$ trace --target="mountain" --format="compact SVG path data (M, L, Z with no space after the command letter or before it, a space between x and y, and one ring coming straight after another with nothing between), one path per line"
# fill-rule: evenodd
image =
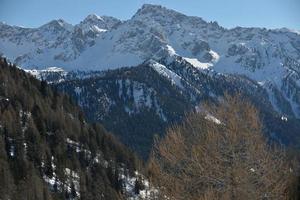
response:
M146 4L130 19L123 22L111 17L99 17L95 15L90 15L77 25L73 26L62 20L54 20L38 28L24 28L0 24L0 52L16 63L28 69L38 68L43 69L49 67L60 67L68 71L73 70L102 70L119 68L125 66L134 66L142 63L148 59L158 60L162 58L173 59L175 54L193 64L195 68L204 69L209 69L226 74L240 74L245 75L263 86L268 92L269 98L273 106L278 112L291 116L300 117L299 105L300 101L298 93L299 89L300 43L300 35L296 32L285 29L245 28L239 27L231 29L226 29L220 26L215 22L207 22L198 17L191 17L160 6ZM286 107L280 107L283 102Z
M162 135L168 126L181 120L186 113L194 109L200 103L204 101L218 102L225 92L233 93L242 92L258 106L263 114L266 128L270 136L285 144L293 143L297 145L298 137L300 110L300 33L286 29L247 28L239 27L228 29L222 27L216 22L207 22L198 17L188 16L161 6L144 4L134 15L130 20L122 21L109 17L89 16L77 25L71 25L62 20L55 20L38 28L24 28L0 24L0 52L14 62L38 77L46 80L57 86L59 90L67 92L78 101L90 121L101 121L107 129L115 131L122 141L134 148L144 155L152 147L148 143L155 134Z
M142 174L137 171L141 164L132 152L119 142L99 124L88 124L85 120L82 112L69 97L54 90L44 81L39 81L27 73L8 63L1 57L0 62L0 171L1 178L0 183L0 199L24 199L28 200L37 199L123 199L142 199L155 190L150 188L148 182Z
M85 78L76 74L65 76L65 81L51 84L57 89L70 95L79 104L86 114L89 121L100 122L109 130L114 132L124 143L139 153L142 157L146 158L152 147L153 139L154 135L162 136L170 126L182 121L189 112L197 110L200 103L205 102L218 103L225 94L241 94L252 102L260 110L265 127L265 131L269 138L278 142L294 146L298 145L300 141L299 135L300 127L299 119L283 116L276 112L268 98L267 91L260 85L254 81L246 77L237 75L225 75L213 72L200 71L194 67L184 59L180 59L168 64L160 64L155 61L150 60L138 66L98 72L93 72L90 76L85 73ZM73 78L77 76L81 77L79 78Z
M53 85L59 90L68 94L79 104L86 114L88 120L94 122L101 122L108 130L112 131L127 145L146 158L152 146L153 134L162 135L168 125L182 120L185 113L193 109L193 104L191 104L187 93L183 93L171 84L170 81L162 77L153 69L146 64L136 67L118 69L106 72L99 76L81 79L73 79L69 81L64 81Z
M89 15L81 22L78 25L74 26L61 19L52 21L38 28L23 28L14 26L10 26L2 23L0 24L1 52L5 54L5 56L13 60L24 67L32 66L30 67L44 68L45 64L51 66L62 66L77 58L87 49L95 44L95 40L102 34L106 32L121 23L121 21L111 17L105 17L107 16L100 17L96 15Z

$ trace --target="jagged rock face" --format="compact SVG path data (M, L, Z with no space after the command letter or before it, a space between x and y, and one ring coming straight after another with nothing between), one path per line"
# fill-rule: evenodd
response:
M196 70L211 70L224 74L235 74L244 75L257 83L264 88L271 104L276 111L284 115L295 117L300 117L300 100L299 93L300 83L299 79L300 69L300 37L299 33L284 29L269 30L262 28L242 28L226 29L220 26L215 22L207 22L198 17L191 17L163 7L146 4L130 19L123 22L110 17L99 17L95 15L90 15L79 24L74 26L68 24L62 20L56 20L38 28L32 29L8 26L4 24L0 24L0 51L11 59L27 68L44 68L54 66L60 67L68 71L75 70L101 70L114 69L126 66L135 66L149 59L159 61L164 60L165 64L171 63L179 57L190 63Z
M92 15L88 15L81 23L77 25L75 25L83 30L83 32L91 32L91 34L104 32L110 30L115 26L116 26L121 23L121 21L115 18L106 16L98 16L95 14L90 14Z
M47 66L60 66L65 67L67 63L76 60L87 48L91 47L95 44L95 40L102 34L121 23L121 21L112 17L90 15L77 25L74 26L61 19L52 21L38 28L26 28L11 26L1 23L0 26L0 52L15 62L27 68L37 68L41 69Z

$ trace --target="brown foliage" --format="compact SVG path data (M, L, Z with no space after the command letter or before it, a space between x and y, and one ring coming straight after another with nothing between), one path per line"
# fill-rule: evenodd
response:
M294 174L294 171L287 159L285 151L281 148L275 145L268 145L262 133L262 127L256 108L239 96L233 97L226 95L223 101L218 106L206 105L203 106L205 112L192 113L182 125L171 128L164 139L156 143L149 164L149 170L154 182L158 185L161 192L161 198L167 197L170 199L205 199L285 199L289 199L289 193ZM219 120L221 123L212 120L212 116Z

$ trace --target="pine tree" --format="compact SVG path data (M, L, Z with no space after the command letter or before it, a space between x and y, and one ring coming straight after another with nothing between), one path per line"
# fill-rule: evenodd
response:
M46 81L44 80L41 81L40 91L44 97L46 97L48 93L48 92L47 89L48 91L48 86Z
M70 195L71 199L73 199L77 197L77 195L74 183L73 182L72 180L71 185L71 190Z
M131 157L128 150L124 147L101 126L88 124L80 110L69 97L53 90L45 82L41 82L13 65L9 66L0 60L0 165L0 199L27 200L54 200L65 199L66 195L70 199L78 198L74 178L66 174L66 168L70 169L80 175L80 198L88 200L101 199L121 199L120 189L122 184L116 166L125 166L134 170L135 165L126 166L130 161ZM108 166L111 170L110 180L103 164L103 160L108 160ZM101 159L101 163L95 162L96 155ZM74 142L69 142L68 138ZM67 190L71 187L71 192ZM52 183L53 178L55 183Z
M141 179L138 177L135 181L134 186L134 190L135 194L139 194L141 190L144 190L145 188L145 187Z
M9 164L7 162L7 154L4 148L4 140L2 136L0 134L0 178L0 199L12 199L12 197L14 193L15 188L14 181L9 168Z

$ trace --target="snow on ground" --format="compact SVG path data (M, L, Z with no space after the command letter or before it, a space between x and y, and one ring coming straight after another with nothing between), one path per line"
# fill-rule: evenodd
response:
M285 116L281 116L281 120L284 121L288 121L288 118Z
M72 187L74 187L76 194L76 198L73 199L79 199L80 197L80 178L78 174L74 171L69 169L70 168L65 168L64 172L67 178L67 180L63 183L57 176L55 172L56 167L53 162L52 166L53 172L53 173L51 177L49 177L45 175L43 177L44 181L48 184L51 190L57 190L61 192L63 191L67 191L70 195L72 191ZM55 159L52 156L53 160Z
M72 191L72 187L74 187L76 194L76 198L73 199L79 199L80 197L80 178L79 174L72 170L68 168L65 168L64 170L64 174L65 174L67 178L65 182L63 182L57 177L56 170L55 159L52 155L51 160L51 167L53 171L52 176L48 176L44 174L43 177L44 181L48 184L51 190L57 190L61 192L64 191L68 191L66 192L71 193ZM79 144L69 139L68 141L73 144ZM45 166L45 164L42 160L41 167L44 168Z
M101 33L101 32L105 32L108 30L106 29L102 29L95 25L93 25L92 28L94 31Z
M124 182L124 188L126 192L128 197L127 198L128 200L132 200L151 199L156 199L152 197L158 196L157 195L159 191L155 187L151 186L148 180L142 175L138 172L136 171L134 175L135 176L127 176L123 174L121 174L121 178ZM137 193L136 194L135 188L135 184L138 179L142 181L140 182L144 185L144 189L141 190Z
M49 177L45 175L43 177L44 181L49 184L50 188L50 189L54 190L54 188L57 184L57 186L62 184L61 183L58 179L57 179L55 171L56 167L56 165L54 163L54 158L52 155L51 160L51 167L53 171L53 173L51 177ZM41 163L42 169L44 166L44 162ZM59 190L59 187L58 188Z
M126 98L131 99L132 97L134 105L126 106L125 104L124 108L127 113L131 115L139 112L144 108L153 109L157 112L156 113L162 120L167 121L167 119L161 107L160 106L158 99L156 97L156 91L152 88L148 88L144 83L140 83L136 81L131 81L128 79L124 80L117 80L117 84L119 85L119 89L118 93L120 98L126 100ZM154 98L151 97L153 96Z
M214 63L218 62L220 58L220 55L216 52L212 50L210 50L210 54L211 54L213 59L212 59Z
M64 172L65 174L68 178L65 184L66 184L67 190L70 194L72 191L72 186L74 187L76 194L76 196L79 200L80 196L80 179L79 174L72 170L68 168L65 168Z
M19 112L20 122L21 126L22 124L22 135L21 135L24 140L25 138L25 132L28 128L28 121L31 117L32 116L31 112L20 110ZM26 142L24 142L23 145L25 153L26 156L27 152L28 146Z
M39 75L40 73L47 72L65 72L64 69L57 67L48 67L48 68L40 70L36 69L33 69L29 70L25 69L24 71L30 73L35 76Z
M209 121L213 122L219 125L224 123L221 122L221 121L211 114L206 110L205 109L204 107L200 106L196 106L195 109L197 113L202 113L204 115L204 119L208 120ZM212 95L214 95L213 93Z
M170 70L165 66L161 64L154 61L150 64L151 67L161 75L165 77L171 81L173 85L175 85L181 88L181 89L185 89L184 88L182 85L181 81L181 77L177 75L177 74Z
M171 56L176 55L176 53L173 47L169 45L167 45L167 49L169 53Z
M36 78L40 80L46 79L44 78L48 76L46 75L59 75L61 78L55 82L60 82L64 81L64 77L66 76L68 72L67 72L61 68L57 67L50 67L45 69L40 70L36 69L32 69L30 70L24 69L25 72L29 73L35 77ZM51 81L48 82L51 83Z
M222 124L222 122L218 119L212 115L211 114L207 114L205 117L205 119L213 122L217 124Z
M9 99L5 97L1 96L0 97L0 101L4 101L9 102Z
M12 144L11 143L9 150L9 155L12 157L14 157L15 153L15 146ZM11 138L8 139L11 141Z
M207 69L213 66L213 64L211 63L204 63L200 62L197 58L191 58L183 57L183 59L187 61L189 63L196 68L201 69Z
M78 87L77 88L76 86L74 90L77 96L81 96L80 95L82 91L82 88Z
M128 171L121 166L119 170L120 172L120 178L123 183L123 189L125 193L128 200L135 200L148 199L158 194L158 189L151 185L147 179L141 174L136 170L133 175L129 175ZM74 187L78 198L80 196L80 187L79 183L80 179L79 174L66 167L64 171L68 178L65 184L65 189L69 192L71 192L71 187L73 183ZM53 188L55 184L61 191L62 184L57 178L55 172L56 167L54 163L54 159L52 156L52 167L54 172L52 178L44 176L44 180ZM96 163L101 165L106 168L110 165L112 161L104 160L102 154L98 153L93 160L95 164ZM135 188L136 180L140 180L144 188L137 193L136 194ZM74 147L82 146L79 143L74 141L69 138L68 137L66 142ZM76 152L84 151L88 151L81 148L81 150Z

